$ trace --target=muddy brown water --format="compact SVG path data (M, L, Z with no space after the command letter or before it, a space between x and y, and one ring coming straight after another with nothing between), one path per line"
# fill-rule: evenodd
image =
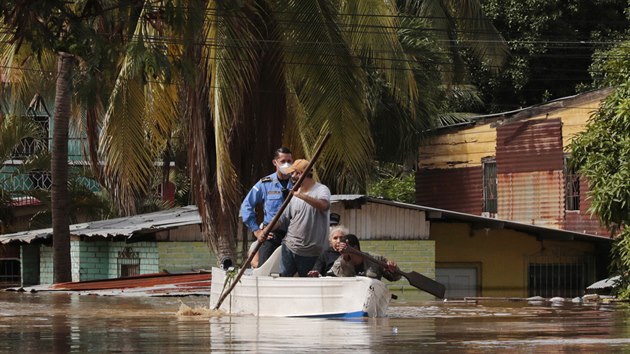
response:
M109 297L56 293L40 293L32 294L0 292L0 352L5 353L181 353L227 352L272 353L333 352L352 351L360 353L441 352L464 352L469 353L502 352L544 353L551 352L581 352L585 353L630 352L630 308L627 304L591 305L514 302L481 302L476 304L398 301L390 306L388 318L351 320L338 320L295 318L259 318L251 316L182 316L177 314L183 304L192 308L208 308L208 297L160 298Z

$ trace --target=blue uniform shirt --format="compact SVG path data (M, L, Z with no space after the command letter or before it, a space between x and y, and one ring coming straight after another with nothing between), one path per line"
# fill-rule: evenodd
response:
M282 192L284 188L278 179L278 174L275 172L258 181L248 193L243 202L240 209L240 215L245 225L253 232L260 228L256 220L256 214L255 207L263 202L264 217L262 222L267 225L273 218L279 210L284 201ZM292 189L292 181L289 179L286 189Z

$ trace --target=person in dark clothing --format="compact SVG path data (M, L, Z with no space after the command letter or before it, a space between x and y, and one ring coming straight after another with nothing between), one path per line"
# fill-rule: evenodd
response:
M337 248L341 254L334 263L330 270L335 276L342 277L349 277L359 275L377 279L385 278L391 281L398 281L401 277L397 263L382 256L365 252L366 254L379 261L388 265L385 267L378 263L364 257L360 254L349 252L345 249L351 247L357 251L361 250L358 238L352 234L348 234L339 244Z
M345 226L341 225L337 225L330 228L329 239L330 247L319 256L312 270L307 275L311 277L328 276L334 275L330 271L333 264L341 254L338 250L341 243L349 232Z

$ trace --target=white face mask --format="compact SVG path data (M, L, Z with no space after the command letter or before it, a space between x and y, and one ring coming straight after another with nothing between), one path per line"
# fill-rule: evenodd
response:
M284 163L278 166L280 173L285 174L283 175L287 175L290 174L284 171L291 166L291 164L287 162Z

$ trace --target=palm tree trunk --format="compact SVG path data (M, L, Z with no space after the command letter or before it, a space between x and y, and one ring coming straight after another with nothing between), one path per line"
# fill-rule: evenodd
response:
M51 167L52 187L51 191L52 207L53 247L53 266L55 283L72 281L70 247L69 221L67 184L68 178L68 150L69 120L71 112L72 84L72 75L74 63L74 57L66 53L59 53L56 87Z
M185 88L186 100L185 118L188 124L189 132L189 152L188 161L191 178L191 190L202 220L202 233L222 266L230 266L236 259L235 255L236 245L236 215L232 215L236 209L232 206L225 208L221 205L216 173L217 163L215 143L215 134L212 111L210 107L209 91L211 84L208 73L207 57L203 55L202 46L198 43L204 43L204 33L203 18L191 13L191 19L199 21L200 26L193 27L196 32L192 34L193 41L187 43L185 54L186 61L197 69L194 74L188 77ZM205 9L206 0L191 1L191 9Z

